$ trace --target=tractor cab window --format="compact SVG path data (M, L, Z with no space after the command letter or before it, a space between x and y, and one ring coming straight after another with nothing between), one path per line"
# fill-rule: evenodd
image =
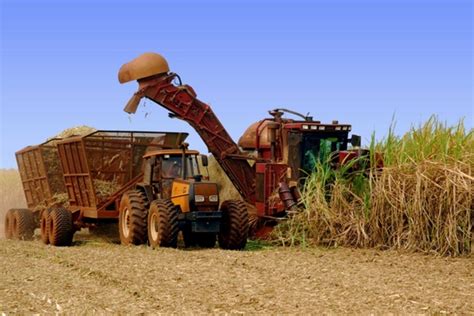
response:
M162 178L177 178L182 177L183 169L182 159L182 155L173 155L175 156L168 155L164 155L162 162ZM191 178L194 176L199 174L199 168L197 162L196 155L190 155L185 158L186 168L186 175L183 176L186 178Z
M162 173L162 177L165 178L177 178L181 176L182 172L182 156L176 156L164 155L162 161L162 167L161 165Z
M192 177L200 174L199 166L196 155L191 155L187 157L188 165L188 177Z

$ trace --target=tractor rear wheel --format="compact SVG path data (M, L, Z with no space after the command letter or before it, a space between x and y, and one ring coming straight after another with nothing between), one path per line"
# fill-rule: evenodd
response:
M72 213L64 208L54 208L50 213L48 217L48 221L49 239L50 244L56 246L69 246L72 244L73 234L74 234L73 225Z
M169 247L176 248L177 244L179 228L178 223L178 212L176 208L170 200L155 200L151 203L148 215L148 239L151 247L155 248L160 247Z
M220 233L218 235L219 245L222 249L237 250L244 249L247 241L249 226L249 221L247 208L244 202L236 200L230 200L222 202L221 209L223 216Z
M146 208L146 197L140 190L130 190L123 195L120 203L119 214L119 230L121 243L125 245L136 245L145 244L147 241L147 218L148 212Z
M41 239L44 244L48 244L50 243L49 238L49 215L51 211L51 209L45 209L41 212L40 219L40 233Z
M10 215L10 221L9 225L10 225L11 238L19 240L29 240L33 239L33 237L35 226L33 212L28 209L13 209Z
M12 227L13 221L13 214L15 210L13 209L9 209L5 215L4 224L5 237L8 239L13 239L13 225Z

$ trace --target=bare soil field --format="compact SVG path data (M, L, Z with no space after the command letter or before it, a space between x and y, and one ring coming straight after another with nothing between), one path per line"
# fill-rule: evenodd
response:
M263 247L259 244L251 244L249 250L240 252L215 249L167 249L153 250L147 247L126 247L92 239L82 238L71 247L63 248L46 246L37 241L0 240L0 312L15 313L134 313L150 312L175 313L215 313L244 314L265 313L294 314L323 312L335 314L372 313L441 313L474 314L474 257L446 258L387 251L344 249L294 249Z

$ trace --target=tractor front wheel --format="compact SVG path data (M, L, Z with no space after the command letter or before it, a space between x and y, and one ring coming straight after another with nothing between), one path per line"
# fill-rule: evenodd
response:
M219 245L222 249L236 250L240 250L245 248L247 240L249 228L249 220L247 208L244 202L236 200L230 200L222 202L221 209L223 213L223 217L221 226L221 230L218 235Z
M125 245L136 245L145 244L147 241L147 217L148 213L146 207L146 197L140 190L131 190L126 193L123 196L120 203L119 214L119 230L121 243Z
M178 223L178 212L176 208L170 200L156 200L151 203L148 215L148 239L151 247L155 248L160 247L169 247L176 248L177 244L179 228Z

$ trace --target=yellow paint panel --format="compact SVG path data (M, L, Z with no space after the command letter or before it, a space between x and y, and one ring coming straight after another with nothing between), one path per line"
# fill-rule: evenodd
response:
M190 183L186 182L176 181L174 181L172 186L171 201L172 201L174 205L178 205L181 207L181 211L184 212L189 212L190 210L189 199Z

